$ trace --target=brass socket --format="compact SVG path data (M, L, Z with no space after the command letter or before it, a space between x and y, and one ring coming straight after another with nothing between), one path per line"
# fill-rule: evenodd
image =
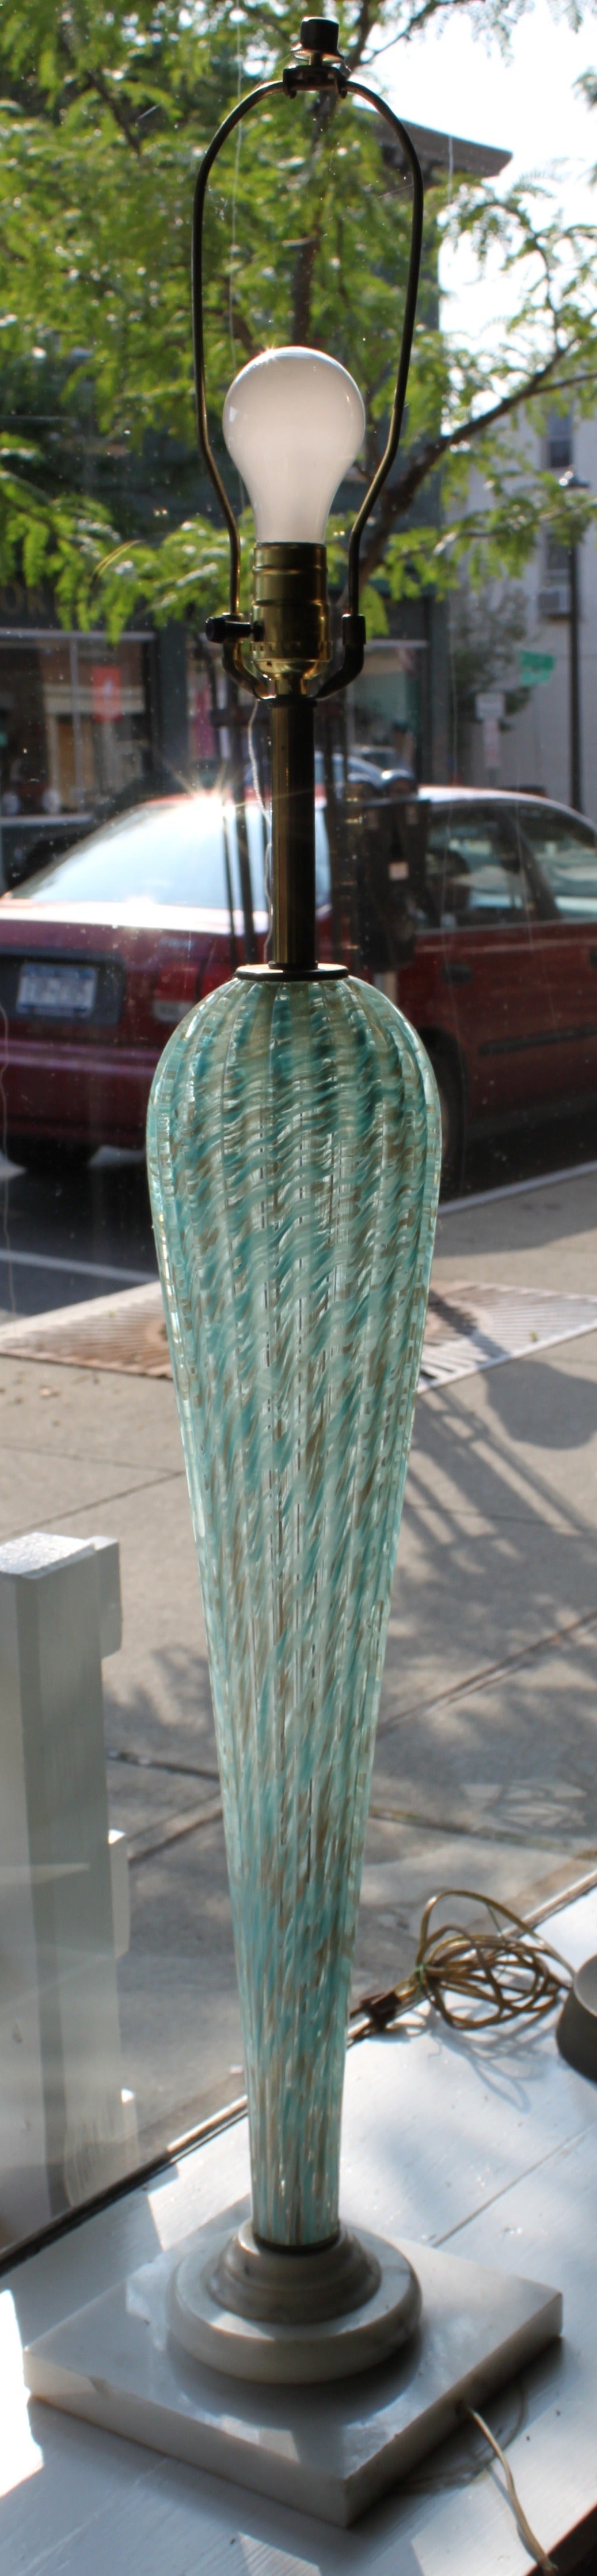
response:
M252 643L252 658L261 675L269 681L275 694L305 690L308 684L330 661L326 547L317 544L276 542L256 546L253 559L253 623L263 631Z

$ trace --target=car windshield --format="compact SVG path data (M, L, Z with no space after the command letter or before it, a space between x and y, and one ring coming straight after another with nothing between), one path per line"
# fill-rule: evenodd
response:
M558 914L569 920L597 920L597 837L593 826L576 824L565 814L554 813L553 809L538 807L520 812L520 829L546 882Z
M268 822L253 796L246 795L239 813L232 798L214 792L175 798L140 807L108 824L72 851L57 858L18 889L18 900L43 905L116 904L119 910L135 911L142 905L190 907L228 913L231 893L234 910L242 910L239 820L246 828L253 907L257 915L267 912L265 881ZM329 901L329 860L324 811L320 803L316 813L316 890L319 907Z
M237 818L233 801L215 793L184 797L143 806L103 827L75 850L57 858L19 890L19 899L41 904L116 903L120 908L146 902L158 906L196 906L206 910L228 911L227 856L234 907L241 905ZM265 834L263 818L255 800L247 798L244 804L254 906L261 911L265 908L264 879Z

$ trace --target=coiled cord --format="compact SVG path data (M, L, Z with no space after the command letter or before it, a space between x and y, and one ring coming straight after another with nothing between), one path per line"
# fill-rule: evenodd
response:
M352 2042L392 2029L403 2014L426 2002L438 2010L451 2029L472 2033L523 2019L535 2021L549 2014L571 1982L571 1969L560 1953L509 1906L474 1889L447 1888L430 1897L422 1912L416 1956L411 1972L392 1989L363 1996L350 2014L350 2038ZM480 1908L485 1920L475 1924L437 1920L437 1909L455 1900Z

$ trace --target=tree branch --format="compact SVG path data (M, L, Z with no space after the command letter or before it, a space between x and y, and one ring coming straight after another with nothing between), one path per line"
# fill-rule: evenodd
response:
M348 58L351 72L356 73L359 69L368 44L372 26L376 24L376 11L370 0L361 0L355 37L350 47Z
M83 87L93 89L110 111L119 130L137 157L141 157L142 145L134 124L127 114L121 102L114 97L102 72L95 68L86 70Z
M422 485L439 467L446 457L462 446L479 442L484 435L533 399L538 398L562 363L562 352L558 349L547 362L513 392L502 397L482 414L471 416L455 430L445 432L429 443L409 465L398 481L386 486L382 496L379 519L361 559L361 581L366 582L381 562L387 542L397 519L405 516ZM558 379L561 391L569 390L566 377ZM578 371L574 372L569 385L578 385ZM343 593L341 607L346 603Z

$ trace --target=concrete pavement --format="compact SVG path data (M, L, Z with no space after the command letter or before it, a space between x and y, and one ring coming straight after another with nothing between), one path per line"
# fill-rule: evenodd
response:
M595 1531L597 1504L597 1332L424 1393L418 1403L382 1696L355 1970L355 1991L393 1979L411 1959L422 1903L436 1885L464 1884L512 1899L597 1865L597 1751ZM170 1383L0 1355L3 1438L0 1471L0 1537L32 1529L113 1535L120 1541L124 1619L123 1649L104 1670L110 1816L129 1835L132 1890L132 1948L119 1969L124 2079L136 2092L143 2139L161 2140L242 2088L241 2053L205 1642L173 1390ZM596 1293L596 1175L572 1176L441 1212L433 1284L441 1291L462 1280Z

